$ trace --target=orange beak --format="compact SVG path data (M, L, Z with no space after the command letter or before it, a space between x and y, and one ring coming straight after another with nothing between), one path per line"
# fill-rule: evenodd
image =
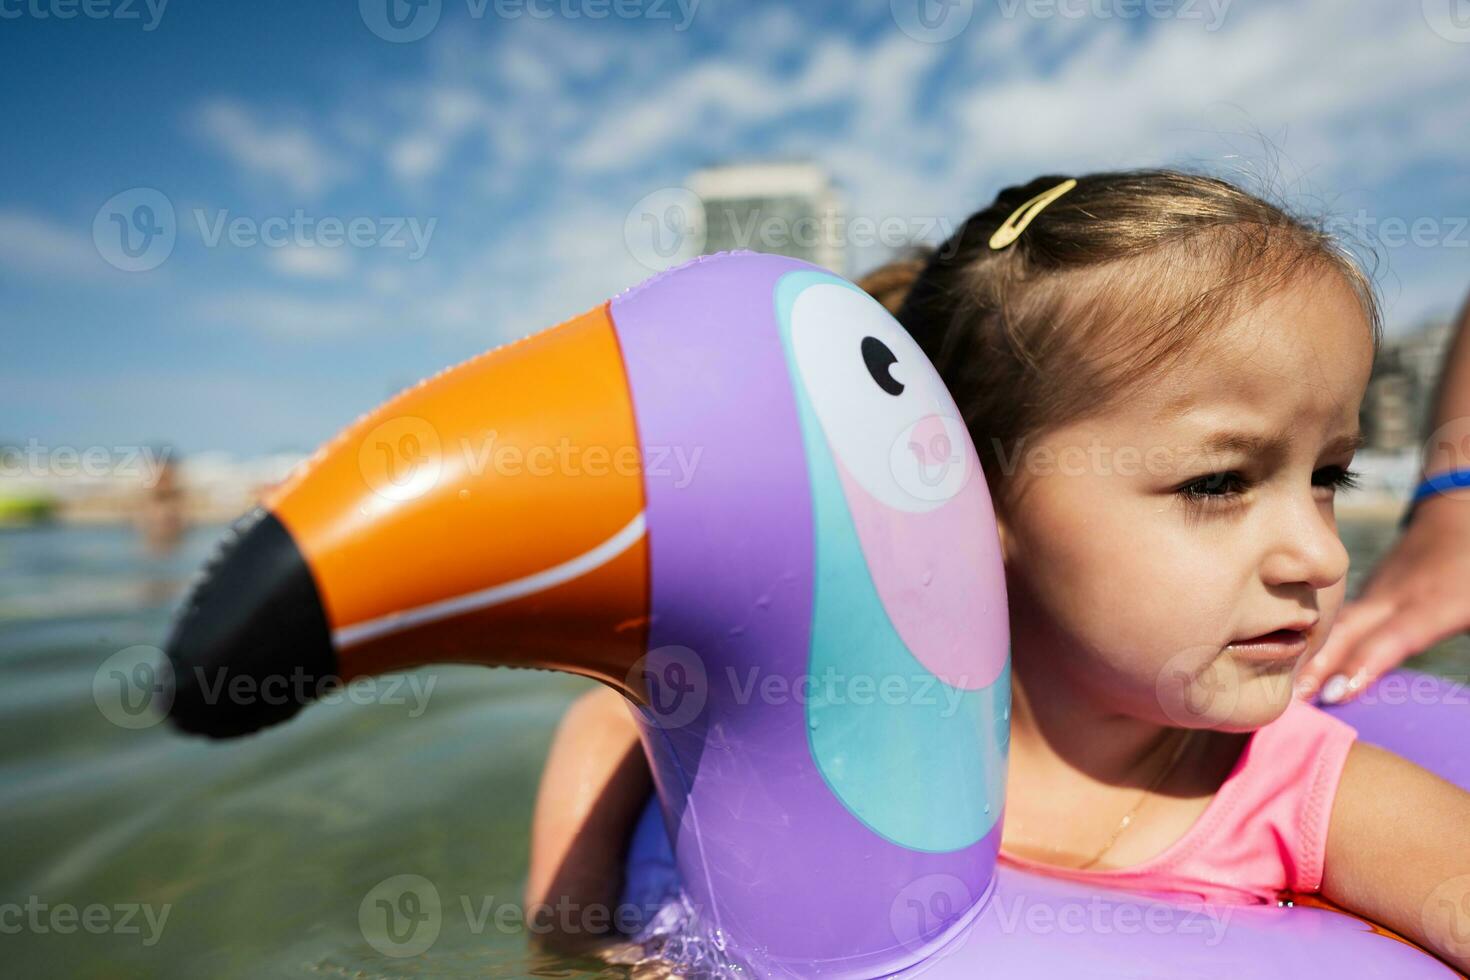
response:
M438 662L553 668L598 678L640 702L627 677L646 647L648 575L641 454L621 355L606 304L551 329L487 352L420 383L347 427L241 521L181 612L167 646L174 683L170 714L183 729L215 736L242 734L293 715L326 682Z

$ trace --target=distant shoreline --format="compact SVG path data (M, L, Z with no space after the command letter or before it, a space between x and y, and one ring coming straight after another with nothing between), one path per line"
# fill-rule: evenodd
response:
M0 518L0 531L45 527L128 527L134 524L133 515L114 511L86 509L60 509L45 517L33 520ZM1336 515L1339 520L1368 523L1395 523L1402 518L1407 502L1394 499L1371 499L1357 501L1345 500L1336 504ZM222 510L191 513L185 523L190 528L227 525L243 514L246 510L228 511Z
M1336 515L1340 519L1363 521L1396 523L1403 516L1408 502L1400 500L1368 500L1356 502L1344 501L1336 505Z

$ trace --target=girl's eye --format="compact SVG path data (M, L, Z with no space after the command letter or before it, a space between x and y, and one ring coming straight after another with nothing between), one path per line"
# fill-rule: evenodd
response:
M1205 475L1179 488L1176 492L1191 504L1210 503L1233 497L1249 487L1249 483L1243 476L1233 471Z
M1360 474L1345 467L1333 465L1319 470L1314 475L1314 485L1327 487L1335 490L1348 490L1358 486L1358 478Z
M1235 471L1227 471L1199 477L1175 491L1191 505L1209 505L1229 502L1250 487L1250 481ZM1327 488L1333 491L1351 489L1358 486L1359 473L1340 466L1329 466L1319 470L1313 475L1313 485Z

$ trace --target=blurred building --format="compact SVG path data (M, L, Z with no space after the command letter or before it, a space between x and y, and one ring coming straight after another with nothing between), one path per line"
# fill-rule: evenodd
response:
M1452 324L1447 321L1431 321L1396 338L1386 339L1375 364L1360 416L1360 421L1370 449L1382 452L1417 451L1429 434L1432 410L1438 382L1452 335Z
M839 195L825 170L812 162L773 162L719 166L700 170L691 175L686 184L703 202L704 255L734 249L751 249L805 260L844 275L844 224Z

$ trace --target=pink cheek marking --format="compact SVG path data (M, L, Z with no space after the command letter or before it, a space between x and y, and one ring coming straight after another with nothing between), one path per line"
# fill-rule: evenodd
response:
M952 498L927 512L899 512L876 500L837 462L839 476L864 556L881 602L904 643L922 665L951 687L977 691L995 682L1006 662L1009 651L1008 615L1003 564L990 496L972 447L966 446L969 478Z

